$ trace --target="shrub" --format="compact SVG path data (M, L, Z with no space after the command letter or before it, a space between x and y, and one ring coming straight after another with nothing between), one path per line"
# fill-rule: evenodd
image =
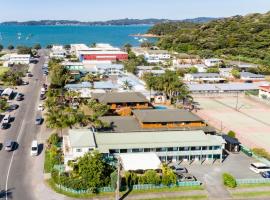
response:
M236 133L234 131L230 130L227 134L229 137L234 138L236 137Z
M147 184L160 184L160 177L155 170L150 170L146 171L144 175L145 181Z
M55 146L57 146L60 141L60 138L57 133L53 133L55 134L52 134L49 138L47 142L48 142L48 144Z
M235 188L237 185L236 180L231 174L225 173L223 175L223 181L224 185L231 188Z

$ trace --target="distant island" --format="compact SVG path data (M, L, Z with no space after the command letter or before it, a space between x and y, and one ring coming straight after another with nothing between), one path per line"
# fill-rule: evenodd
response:
M29 21L20 22L16 21L9 21L0 23L0 25L28 25L32 26L37 25L49 25L53 26L62 25L78 25L85 26L106 25L153 25L161 23L176 22L182 22L201 23L205 23L216 19L217 18L205 17L197 17L199 18L189 19L179 20L159 19L152 18L146 19L128 19L130 18L120 19L115 20L101 21L85 22L73 20L49 20Z

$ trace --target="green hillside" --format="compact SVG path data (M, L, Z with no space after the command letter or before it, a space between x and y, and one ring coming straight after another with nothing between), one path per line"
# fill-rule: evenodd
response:
M162 35L165 36L158 40L158 46L165 49L194 54L198 54L204 57L221 56L230 59L239 59L264 65L270 65L270 12L263 14L253 14L245 16L236 16L212 21L205 24L197 24L189 25L180 23L158 24L148 31L154 34Z

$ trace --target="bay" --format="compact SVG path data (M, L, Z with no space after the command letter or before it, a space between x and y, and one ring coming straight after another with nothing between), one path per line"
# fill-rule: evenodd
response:
M38 43L45 47L49 44L62 44L62 45L74 43L84 43L88 45L95 43L108 43L114 46L120 47L127 43L131 43L134 47L140 44L137 38L130 36L130 34L145 33L151 26L146 25L130 26L31 26L9 25L0 25L0 43L6 47L9 45L19 46L18 45L34 46L33 45Z

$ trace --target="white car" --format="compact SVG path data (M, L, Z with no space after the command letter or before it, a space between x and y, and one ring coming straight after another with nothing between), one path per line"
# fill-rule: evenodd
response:
M10 119L10 115L8 114L6 114L3 119L3 123L9 123Z
M38 154L38 144L37 140L33 140L32 142L31 149L31 156L37 156Z
M43 104L39 104L38 106L38 110L41 111L45 110L44 109L44 108Z
M270 166L265 165L267 164L261 163L252 163L250 166L250 170L251 170L256 173L261 173L266 171L270 171Z

